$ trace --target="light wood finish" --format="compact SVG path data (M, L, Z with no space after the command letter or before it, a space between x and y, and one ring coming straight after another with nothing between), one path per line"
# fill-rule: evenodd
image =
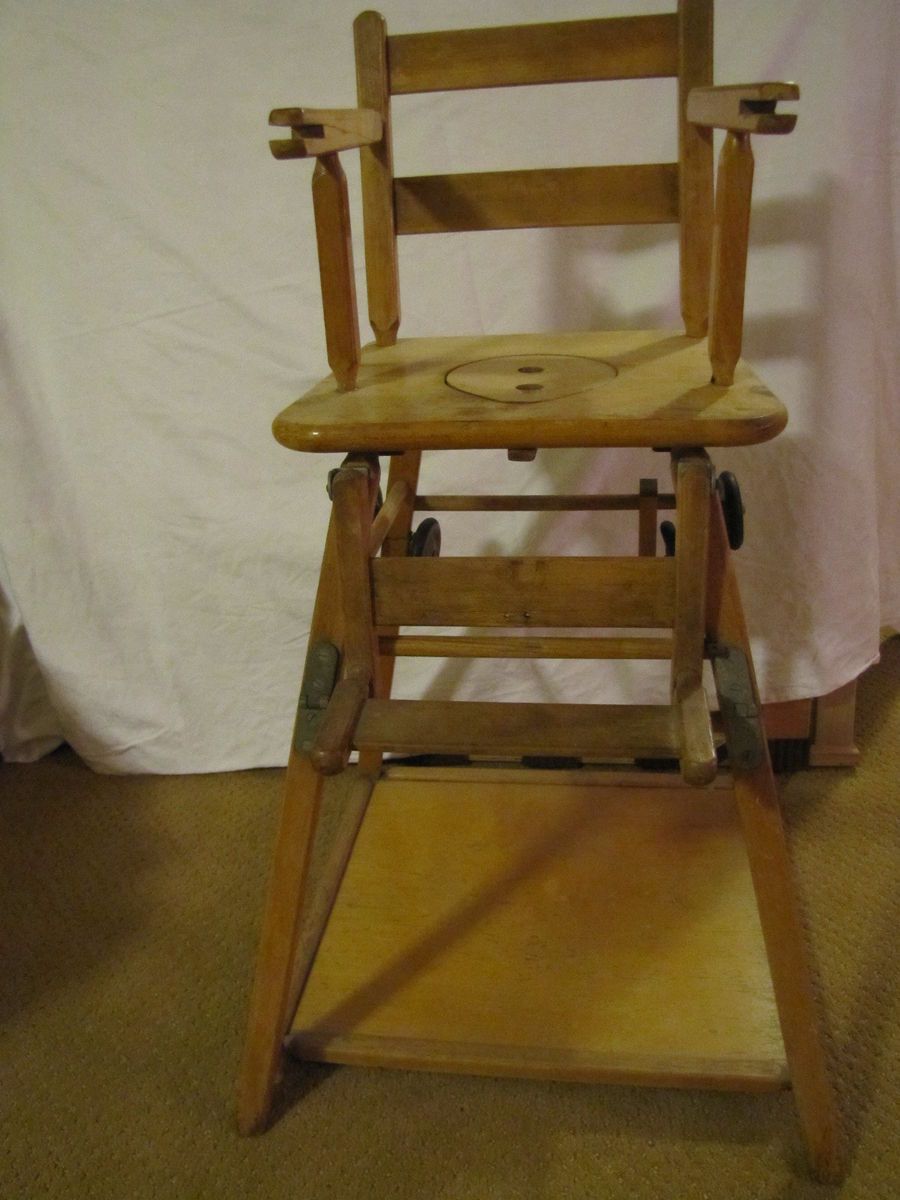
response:
M403 510L409 507L412 496L411 489L405 481L401 480L389 486L387 495L381 508L373 521L369 538L369 554L376 554L390 533L393 525Z
M709 783L715 775L717 765L710 718L703 685L704 644L706 635L705 614L709 514L713 475L710 461L703 451L687 451L673 456L678 524L675 560L675 605L671 683L671 694L682 747L681 768L685 781L699 786Z
M692 124L740 132L764 134L785 134L792 131L796 123L796 114L775 112L778 100L799 100L799 89L796 84L780 82L750 83L692 89L688 95L687 118Z
M354 22L354 35L358 102L360 107L375 110L382 119L383 135L380 142L360 148L360 158L369 318L378 345L389 346L396 341L400 320L399 282L393 196L393 159L387 57L387 37L384 19L377 12L367 11L360 14Z
M800 700L798 701L775 702L764 704L762 710L763 724L768 739L791 739L804 740L810 737L812 729L813 700Z
M780 403L743 361L737 365L732 388L712 384L705 343L667 331L619 331L401 340L395 347L364 347L356 390L342 394L332 379L326 379L276 417L273 428L277 440L291 449L318 451L495 448L506 450L509 446L639 446L748 444L768 440L783 429L788 416ZM617 375L575 395L537 404L512 405L466 395L445 384L446 373L466 361L517 354L571 354L598 358L616 367Z
M855 720L856 680L852 680L840 688L816 700L815 711L815 734L810 750L809 760L811 766L855 766L859 759L859 750L855 742Z
M675 566L672 559L600 558L483 558L451 557L436 559L379 559L371 563L376 623L380 626L465 626L509 628L521 627L646 628L671 627L674 615Z
M639 518L638 535L638 554L647 557L653 557L656 553L658 534L657 526L659 506L658 483L656 479L641 479L639 485L640 491L638 503Z
M612 166L553 168L397 178L394 183L397 229L399 234L413 234L542 227L629 224L673 223L678 221L678 167L675 163Z
M242 1134L261 1132L267 1121L281 1062L282 1038L292 1018L300 992L299 948L304 935L304 905L309 863L318 825L322 779L306 758L297 754L292 744L286 774L283 801L264 913L250 1004L246 1038L237 1089L237 1123ZM309 645L325 639L340 647L343 640L343 618L338 600L336 524L332 511L324 552L318 590L310 628Z
M837 1114L826 1066L823 1040L804 931L795 896L790 860L776 787L765 742L761 764L753 769L732 768L735 794L742 823L795 1098L813 1170L821 1180L834 1181L842 1177L843 1165ZM717 500L711 506L710 535L710 587L707 610L708 630L711 639L739 646L747 657L754 702L759 705L750 645L720 506Z
M555 354L551 355L519 355L492 357L462 364L447 373L446 384L466 394L506 403L540 403L580 393L616 376L616 367L597 359L578 355Z
M642 497L639 493L594 495L587 494L567 495L451 495L441 494L421 495L416 497L415 506L418 511L438 512L461 511L517 511L528 512L551 511L641 511ZM674 493L661 493L656 498L659 510L675 508Z
M679 745L668 706L634 706L431 701L373 700L365 705L355 733L356 747L403 754L431 753L493 755L502 758L529 755L551 755L614 759L676 757Z
M336 153L317 158L312 185L328 361L334 374L335 387L343 391L351 390L354 386L360 361L360 343L353 262L349 206L346 178Z
M389 37L390 89L393 95L476 88L614 79L673 76L678 73L677 34L674 14L653 15L396 35Z
M678 10L679 76L679 118L680 270L681 309L686 333L693 337L705 336L708 328L711 249L713 230L713 143L711 130L697 127L688 121L687 110L688 97L693 88L713 84L713 0L679 0Z
M344 637L342 670L343 678L360 681L367 690L374 687L376 678L376 654L368 564L369 531L374 503L373 487L377 488L378 460L360 457L348 459L332 478L331 488L335 519L335 533L337 564L344 624Z
M291 139L269 141L273 156L279 159L312 157L360 147L380 141L383 135L383 122L380 113L370 109L332 109L285 108L272 110L268 119L271 125L292 127Z
M749 134L728 132L721 148L717 178L711 297L711 320L709 350L714 383L730 387L735 378L735 368L740 356L743 331L744 293L749 232L754 161Z
M369 692L370 682L353 676L338 682L330 698L321 723L316 733L309 757L315 769L324 775L334 775L342 771L348 764L355 730Z
M669 660L672 655L672 642L670 638L636 637L569 637L476 636L405 635L401 636L381 636L378 641L382 650L395 656L536 659L650 659Z
M415 500L420 471L421 455L419 451L409 451L391 457L388 484L388 494L401 485L405 488L405 497L399 512L382 547L382 555L387 558L406 557L409 549L409 537L415 510ZM384 649L379 640L379 695L386 699L390 694L395 667L395 657L392 651ZM397 627L381 627L378 632L387 639L398 634Z
M398 768L378 784L296 1019L290 1049L321 1060L517 1076L758 1090L785 1084L784 1057L746 861L733 805L727 793L655 785L610 786L568 781L572 773L485 771L444 772ZM416 868L397 873L399 857Z

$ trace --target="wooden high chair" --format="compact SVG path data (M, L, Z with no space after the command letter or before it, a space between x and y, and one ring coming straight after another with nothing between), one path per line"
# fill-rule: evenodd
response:
M681 0L676 13L388 37L381 16L366 11L355 21L358 109L276 109L269 120L290 134L271 143L276 158L314 157L313 193L330 375L275 419L275 436L290 449L348 455L328 480L332 509L290 757L239 1088L239 1128L259 1131L268 1119L284 1050L327 1061L585 1080L762 1090L792 1084L812 1165L821 1178L838 1174L836 1124L783 829L729 544L738 542L741 510L731 477L716 478L706 447L762 443L784 429L786 410L739 357L755 133L788 133L796 118L776 111L777 101L798 98L793 83L712 86L712 0ZM627 331L396 340L400 320L396 242L398 234L551 226L678 222L684 331ZM678 78L679 159L675 163L394 178L390 95L453 89L661 76ZM390 700L393 667L397 655L671 660L670 693L654 706ZM654 480L627 496L425 496L417 491L422 451L497 448L526 459L547 447L653 447L670 453L675 494L659 494ZM443 557L433 516L413 529L415 512L460 511L632 510L639 515L636 557ZM346 186L338 152L357 147L361 154L368 302L376 344L360 349ZM401 629L430 626L530 632L430 636ZM678 530L666 529L667 555L657 556L657 512L674 507ZM711 717L703 682L704 662L711 664L719 708ZM388 756L452 756L444 765L399 764ZM714 195L712 129L726 130ZM681 776L638 768L660 759L678 760ZM391 460L383 501L379 489L379 455ZM725 742L728 773L717 780L717 743ZM590 632L549 636L546 628Z

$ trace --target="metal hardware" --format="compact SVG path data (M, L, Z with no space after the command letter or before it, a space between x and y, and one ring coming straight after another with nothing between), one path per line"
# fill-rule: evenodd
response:
M765 739L760 710L754 691L747 657L739 647L723 643L711 645L709 652L719 700L722 721L731 765L742 770L751 770L761 765L765 757Z
M295 751L299 754L309 754L318 729L337 681L340 657L337 647L331 643L323 640L311 645L308 651L302 681L295 724L293 742Z

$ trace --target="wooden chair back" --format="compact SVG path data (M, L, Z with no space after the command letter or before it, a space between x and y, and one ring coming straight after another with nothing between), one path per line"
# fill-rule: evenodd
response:
M709 86L713 78L713 0L678 0L677 11L663 14L388 36L383 17L372 11L361 13L354 25L359 106L379 111L383 119L383 139L361 149L362 180L369 315L379 345L395 342L400 320L397 235L456 231L640 223L679 223L682 315L688 335L698 337L707 333L713 214L712 130L687 123L687 95L691 88ZM660 77L678 78L679 162L396 178L393 171L390 96L503 86Z

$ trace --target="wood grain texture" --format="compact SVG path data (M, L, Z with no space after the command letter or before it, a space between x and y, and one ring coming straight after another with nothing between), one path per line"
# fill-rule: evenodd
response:
M600 759L677 757L678 741L669 706L544 704L461 701L373 700L365 705L356 730L356 747L400 754L489 754L500 758L542 754Z
M708 329L710 267L713 230L713 143L711 130L691 125L687 113L688 97L692 89L713 84L713 0L679 0L678 11L679 64L678 105L679 152L680 232L680 282L682 315L688 336L703 337Z
M274 434L283 445L300 450L342 451L352 448L378 451L437 448L507 448L511 446L586 446L735 445L765 441L781 431L788 417L783 407L743 361L738 365L732 388L711 385L706 343L661 330L573 334L545 334L402 340L393 347L365 347L355 391L341 394L332 378L324 380L275 419ZM445 383L448 372L463 362L515 353L590 355L616 366L617 375L579 393L539 404L509 405L461 393Z
M679 220L677 163L618 166L577 167L396 178L394 182L397 228L399 234L415 234L463 231L618 224L674 223Z
M709 339L709 350L714 382L727 387L733 383L742 345L745 282L750 220L754 161L749 134L728 132L721 149L717 176L711 296L711 321Z
M312 188L328 361L339 389L345 391L354 388L360 360L360 342L353 261L350 214L346 178L337 155L329 154L317 159L313 177Z
M799 89L796 84L783 82L766 82L750 84L738 84L692 89L688 95L687 118L691 124L734 131L761 134L785 134L792 131L796 123L796 114L775 112L779 100L799 100Z
M400 320L399 280L393 197L393 161L390 100L388 81L386 26L383 18L377 12L367 11L360 14L354 22L354 37L358 100L360 107L375 110L382 119L383 134L380 142L360 148L360 158L369 318L378 345L391 345L396 341Z
M440 512L445 511L502 511L506 512L573 511L640 511L642 506L643 494L623 493L611 493L595 495L585 493L564 495L501 495L433 494L416 496L415 506L418 511ZM673 509L675 505L674 493L662 493L656 497L658 509Z
M371 563L376 624L425 626L524 627L661 628L671 626L674 614L674 563L672 559L598 558L480 558L450 557L435 559L380 559Z
M629 78L675 76L678 67L676 22L674 14L653 15L396 35L389 38L390 89L393 94L403 94L476 88Z
M693 450L673 455L676 484L676 506L678 525L675 559L675 608L671 681L671 694L681 746L680 758L682 775L687 783L704 786L716 776L717 763L709 711L703 685L704 644L706 635L705 612L707 582L709 512L713 475L711 463L705 452Z
M797 901L779 799L765 742L762 760L755 769L733 769L734 790L743 829L794 1094L812 1168L819 1179L832 1182L842 1179L846 1166L834 1096L828 1076L823 1035L804 928ZM707 611L709 637L738 646L747 656L754 703L759 706L758 690L753 669L750 643L720 504L716 498L710 508L710 584Z
M384 131L381 114L371 109L331 109L285 108L272 110L268 119L271 125L292 127L291 139L270 141L271 153L279 159L311 157L361 147L381 140Z
M378 640L382 650L398 656L429 657L576 659L670 659L672 655L672 639L659 637L564 637L560 636L530 637L507 635L496 636L438 635L381 635Z
M420 1068L549 1077L755 1088L784 1084L784 1059L746 860L733 804L725 791L649 786L591 786L518 771L468 772L457 783L420 770L378 784L296 1019L292 1048L308 1057ZM397 873L398 857L417 868Z

